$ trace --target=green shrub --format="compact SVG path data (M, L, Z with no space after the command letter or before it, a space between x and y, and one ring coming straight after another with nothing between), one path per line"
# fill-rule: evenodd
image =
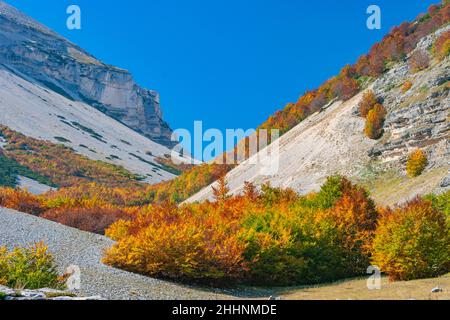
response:
M276 207L268 207L265 212L256 211L247 215L243 223L246 235L245 240L248 245L246 251L245 260L249 262L249 278L252 284L284 285L321 283L364 274L369 264L370 253L368 248L372 241L378 216L374 203L369 197L365 190L352 184L349 180L339 176L329 178L317 194L307 197L300 198L295 204L284 210Z
M343 177L338 175L328 177L324 185L323 185L318 193L307 196L301 197L297 204L303 207L311 208L316 209L327 209L332 208L337 201L341 198L345 190L349 188L351 185L350 181Z
M4 247L0 247L0 284L13 288L37 289L46 288L62 289L64 286L59 277L55 266L53 256L48 251L47 247L40 243L28 248L16 248L10 252Z
M434 208L439 211L444 213L447 217L450 216L450 190L440 195L431 194L424 197L426 200L431 201L433 208Z
M312 218L313 210L304 209L300 212L269 211L265 213L256 212L247 216L243 224L245 230L245 240L247 247L245 254L245 260L250 262L246 283L258 285L273 285L314 284L334 280L338 277L337 273L340 249L324 236L317 237L315 233L318 229L313 226Z

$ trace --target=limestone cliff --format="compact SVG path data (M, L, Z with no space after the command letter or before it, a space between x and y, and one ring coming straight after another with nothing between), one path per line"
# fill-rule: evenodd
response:
M303 121L279 139L279 158L271 160L277 163L277 171L266 174L264 168L266 163L255 161L257 154L228 173L227 178L230 189L233 194L241 193L245 182L252 182L256 185L267 183L285 188L291 188L303 194L318 190L329 175L342 174L365 186L378 203L390 205L407 200L415 196L433 192L440 193L450 189L450 151L449 92L450 56L441 61L432 58L429 67L419 72L413 72L409 66L410 56L395 65L385 74L371 83L366 90L373 90L382 101L387 113L383 137L378 140L368 139L364 134L365 119L360 116L358 106L362 98L364 91L347 101L335 101ZM413 180L406 177L406 161L410 152L419 147L427 153L429 163L424 173ZM421 40L415 49L428 52L437 37L450 28L446 26ZM212 188L209 186L192 197L187 202L201 201L213 198ZM411 87L407 92L402 88L406 82L411 82Z

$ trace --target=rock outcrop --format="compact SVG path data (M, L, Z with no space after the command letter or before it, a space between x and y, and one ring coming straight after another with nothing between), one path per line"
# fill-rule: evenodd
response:
M52 289L44 288L35 290L19 289L12 289L5 286L0 285L0 300L49 300L60 301L67 300L82 301L99 300L103 299L99 296L83 297L79 297L70 292Z
M344 175L368 188L377 203L391 205L431 192L440 193L450 189L450 153L449 90L450 58L446 57L442 62L432 58L430 67L422 71L415 73L410 70L408 59L395 65L385 74L370 84L369 88L382 100L387 113L383 137L378 140L368 139L364 134L365 119L359 115L358 106L363 96L362 92L346 102L337 101L310 116L279 139L279 158L270 161L277 162L278 171L265 175L265 163L257 160L258 155L244 162L228 173L227 178L231 194L242 193L245 181L258 185L269 183L273 186L293 189L302 194L318 190L327 177L334 174ZM405 163L410 153L417 148L422 148L427 154L429 163L424 173L419 177L410 180L406 176ZM428 52L438 35L450 28L447 26L421 40L417 49ZM213 199L213 183L186 201L193 202ZM413 86L408 90L403 89L407 80Z
M130 72L103 63L82 49L0 0L0 63L16 74L28 80L39 84L72 100L84 102L98 109L158 143L168 146L174 146L170 140L172 132L168 125L163 120L159 96L157 92L145 89L136 84Z

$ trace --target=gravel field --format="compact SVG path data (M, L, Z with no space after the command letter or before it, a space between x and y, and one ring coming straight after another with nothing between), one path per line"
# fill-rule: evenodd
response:
M109 238L81 231L30 215L7 209L0 208L0 246L11 248L15 246L28 246L41 241L45 241L54 257L62 273L71 265L78 265L81 270L81 289L77 294L85 296L92 296L99 295L106 299L123 300L140 300L144 299L159 300L165 299L172 300L207 300L232 298L221 293L188 287L135 274L115 269L105 265L100 262L105 248L110 247L113 243Z

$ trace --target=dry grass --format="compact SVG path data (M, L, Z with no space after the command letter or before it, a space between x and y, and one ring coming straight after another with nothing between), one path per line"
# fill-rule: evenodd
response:
M305 287L281 294L282 299L289 300L407 300L411 299L422 300L450 300L450 273L440 278L410 281L406 282L389 282L387 278L382 278L382 286L380 290L368 290L367 285L367 279L350 280L334 284L324 285L312 287ZM438 286L443 289L443 292L437 293L432 293L431 290Z

